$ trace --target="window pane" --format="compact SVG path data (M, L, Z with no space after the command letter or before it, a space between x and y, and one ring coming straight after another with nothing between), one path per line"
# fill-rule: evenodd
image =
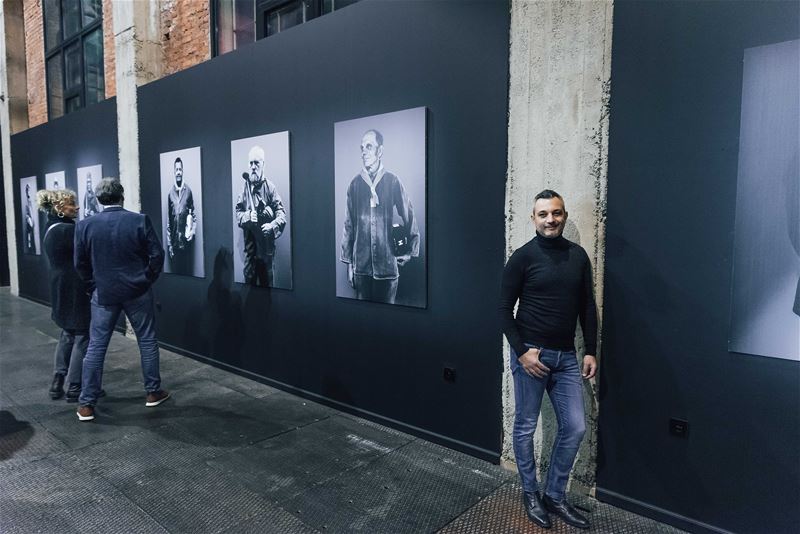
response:
M80 101L80 96L73 96L75 97L68 98L65 103L65 112L68 114L81 108Z
M49 50L60 43L62 41L61 32L61 23L60 0L45 0L43 7L45 20L46 48Z
M104 98L104 78L102 28L98 28L85 36L83 41L84 47L84 57L86 101L87 105L98 102Z
M81 59L80 40L64 49L65 89L67 93L80 87L82 75L81 68Z
M266 36L270 36L279 32L279 16L277 12L269 12L266 17Z
M323 0L322 7L322 14L326 14L332 12L334 8L334 0Z
M83 26L85 26L102 17L102 5L101 0L82 0L82 12Z
M62 4L63 10L62 14L63 22L64 37L65 39L70 37L79 31L81 27L80 12L80 2L76 0L65 0Z
M304 23L305 6L303 1L298 0L278 9L276 9L266 13L266 36L269 36L292 27Z
M279 11L280 25L280 31L283 31L294 26L304 23L304 4L301 2L297 2L287 6Z
M255 0L234 0L234 21L235 49L255 41Z
M359 1L360 0L333 0L334 4L334 10L337 10L353 4Z
M233 0L217 0L216 9L216 29L217 51L219 55L235 50L233 32Z
M64 114L63 103L63 81L61 63L61 55L58 54L47 60L46 70L47 74L48 97L49 107L49 118L52 119L62 116Z

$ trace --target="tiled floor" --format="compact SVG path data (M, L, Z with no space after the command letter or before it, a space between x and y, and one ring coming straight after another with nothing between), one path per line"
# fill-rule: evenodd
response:
M174 398L156 409L145 409L136 343L115 334L106 363L103 385L109 394L98 403L96 421L80 424L74 414L75 404L50 400L47 395L58 328L50 322L48 308L9 295L7 288L0 295L0 533L197 533L414 532L481 533L538 532L523 514L516 477L499 467L163 350L161 371ZM593 531L620 534L680 531L584 498L580 502L594 523ZM558 520L552 532L572 532Z

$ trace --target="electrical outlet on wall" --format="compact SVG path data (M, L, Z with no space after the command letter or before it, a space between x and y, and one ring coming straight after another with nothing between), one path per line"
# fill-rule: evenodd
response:
M678 437L684 438L688 437L689 425L688 421L683 420L674 418L671 418L669 424L669 430L671 435Z

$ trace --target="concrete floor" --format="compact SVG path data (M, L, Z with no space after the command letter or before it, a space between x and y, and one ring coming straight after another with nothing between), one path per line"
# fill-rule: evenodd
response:
M161 354L162 380L174 397L158 408L145 408L136 342L115 334L105 365L104 387L109 394L98 403L96 421L81 424L75 415L76 405L48 399L53 353L59 330L50 320L48 308L10 295L6 287L0 294L0 533L291 533L322 532L415 533L420 532L475 533L542 532L528 521L521 506L516 476L496 466L163 350ZM680 531L586 498L576 499L594 523L593 531L620 534ZM556 519L552 532L576 532Z

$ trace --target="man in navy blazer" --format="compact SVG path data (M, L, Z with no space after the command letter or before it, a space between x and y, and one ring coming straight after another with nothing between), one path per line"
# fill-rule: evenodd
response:
M124 311L130 321L136 335L140 351L147 407L157 406L169 398L169 393L161 389L159 366L159 350L155 333L154 300L151 287L162 271L164 260L164 251L148 216L123 209L124 189L118 180L104 177L95 189L96 198L104 207L103 211L78 223L75 232L75 268L91 293L91 315L90 340L82 369L82 387L77 415L80 421L94 420L94 407L101 389L103 366L108 345L120 313Z

